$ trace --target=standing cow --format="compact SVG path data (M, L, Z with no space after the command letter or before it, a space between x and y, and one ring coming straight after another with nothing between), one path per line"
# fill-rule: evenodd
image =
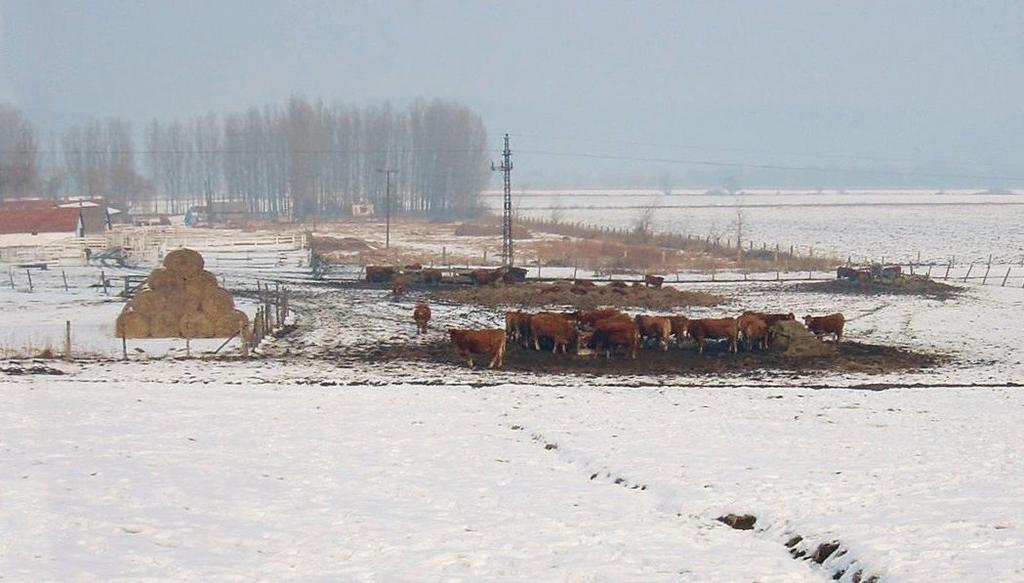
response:
M836 344L840 341L842 336L845 323L845 316L841 313L835 313L825 316L817 316L805 315L804 322L807 328L818 337L830 334L834 334Z
M719 319L694 319L689 321L687 331L688 335L694 339L698 348L698 353L704 353L705 339L728 339L728 349L733 353L737 352L738 334L738 323L736 318L721 318Z
M672 325L670 319L666 317L654 316L636 315L635 321L639 331L641 341L650 338L656 340L663 351L668 351L668 341L672 333Z
M431 311L430 306L424 303L420 303L415 306L413 313L413 319L417 327L417 334L422 334L427 332L428 324L431 318Z
M481 354L491 357L489 368L503 367L503 359L506 349L506 334L504 329L480 330L450 329L450 336L451 341L458 355L467 361L468 366L473 367L473 354Z

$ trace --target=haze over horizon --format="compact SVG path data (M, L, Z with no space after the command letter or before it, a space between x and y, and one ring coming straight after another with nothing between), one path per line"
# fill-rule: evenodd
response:
M250 0L37 1L0 3L0 101L12 101L44 131L61 129L94 116L120 116L140 127L149 120L238 111L300 95L329 102L406 104L419 97L458 100L482 115L496 149L504 132L513 134L517 186L600 186L651 185L668 180L678 186L716 184L730 177L742 185L848 185L1024 187L1024 115L1017 99L1024 89L1024 13L1016 2L862 2L840 5L798 0L775 3L714 2L520 2L500 4L445 1L357 2ZM825 167L829 170L778 170L769 167ZM723 162L718 166L685 162Z

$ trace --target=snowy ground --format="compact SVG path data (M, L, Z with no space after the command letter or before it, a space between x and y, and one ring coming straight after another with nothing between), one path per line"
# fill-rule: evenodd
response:
M886 581L1024 580L1024 460L1021 456L1024 369L1018 337L1024 290L973 286L960 297L944 300L905 296L843 296L798 292L791 283L685 285L727 295L728 305L684 312L691 315L734 314L745 309L847 314L849 339L950 355L948 366L905 373L797 374L767 371L760 376L589 376L470 370L453 363L369 362L355 354L382 342L413 343L440 340L451 326L495 327L502 324L502 310L434 303L433 330L417 338L410 316L420 292L394 302L386 290L342 290L310 284L293 286L298 329L260 347L260 357L248 362L156 359L135 353L128 363L103 358L71 363L40 363L66 375L0 374L0 580L319 580L824 581L837 574L846 582L875 575ZM29 294L21 281L0 296L6 307L4 342L15 344L47 326L72 317L85 338L102 338L118 303L90 285L97 273L71 271L69 293L51 272ZM229 254L207 259L213 271L233 288L250 288L257 279L302 280L307 270L299 253L244 258ZM798 536L792 552L811 554L824 542L840 545L821 566L793 558L784 543ZM753 531L735 531L714 519L725 513L756 515Z
M0 572L7 580L130 579L221 580L284 579L344 580L819 581L842 569L848 582L856 571L902 581L1017 581L1024 575L1024 523L1020 417L1024 403L1021 392L1003 389L904 390L887 392L707 389L540 388L521 384L488 388L402 386L314 388L278 385L92 382L34 377L4 382L0 485ZM798 548L839 540L844 555L825 561L824 569L791 559L783 543L796 534L806 539ZM727 511L758 516L755 531L735 531L713 520Z

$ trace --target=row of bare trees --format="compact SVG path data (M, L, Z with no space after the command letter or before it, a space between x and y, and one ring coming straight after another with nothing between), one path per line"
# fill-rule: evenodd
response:
M237 201L254 213L279 217L343 216L351 212L353 203L366 201L381 209L385 203L385 170L398 170L392 177L391 207L394 212L465 216L479 210L479 195L490 179L487 133L479 116L464 106L449 101L417 101L399 111L388 104L359 107L326 104L295 97L283 105L271 105L222 116L211 114L167 122L153 120L142 129L142 149L137 151L132 126L120 119L94 120L51 137L48 149L40 150L32 127L15 108L0 107L0 198L30 195L67 195L104 196L131 209L178 213L212 201Z

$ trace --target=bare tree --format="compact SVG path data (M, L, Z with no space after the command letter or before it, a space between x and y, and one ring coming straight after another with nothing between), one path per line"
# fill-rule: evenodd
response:
M0 199L35 194L39 179L38 170L38 147L34 129L25 116L16 108L0 104Z

